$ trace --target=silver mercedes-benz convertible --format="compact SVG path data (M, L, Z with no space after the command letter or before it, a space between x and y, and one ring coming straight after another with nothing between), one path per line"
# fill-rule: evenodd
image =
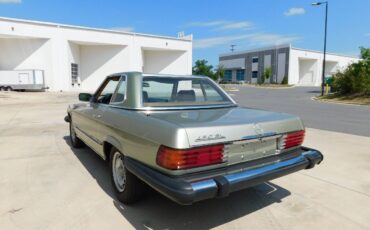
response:
M240 107L225 91L209 78L200 76L179 76L144 74L137 72L127 72L109 75L94 94L83 93L79 94L79 100L84 102L69 106L65 120L70 123L70 144L77 149L86 144L102 158L109 162L113 188L118 199L126 204L136 202L141 196L146 184L177 203L186 204L217 197L225 197L231 193L299 170L312 168L323 160L323 156L319 151L301 146L305 133L304 125L298 117L292 115Z

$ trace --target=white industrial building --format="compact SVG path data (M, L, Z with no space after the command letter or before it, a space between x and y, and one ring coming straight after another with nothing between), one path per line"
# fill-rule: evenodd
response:
M318 51L309 50L292 47L290 44L282 45L251 50L221 54L219 58L219 65L223 65L226 70L224 79L227 81L236 82L257 83L266 68L271 67L272 71L272 76L266 82L275 83L281 83L286 76L288 79L288 84L306 86L319 86L322 82L323 53ZM326 61L325 76L334 74L339 70L343 70L350 64L358 61L360 58L345 55L333 54L330 53L326 55Z
M0 76L13 74L13 78L19 78L19 82L26 81L32 71L42 71L45 85L51 91L95 90L105 77L112 73L126 71L137 71L151 73L178 74L182 75L191 74L192 60L192 36L168 37L137 33L100 29L24 20L0 17Z

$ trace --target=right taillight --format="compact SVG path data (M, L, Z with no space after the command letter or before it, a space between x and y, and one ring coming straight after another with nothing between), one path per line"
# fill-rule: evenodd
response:
M298 131L289 133L283 135L281 140L280 143L279 149L283 150L302 145L303 141L304 141L305 131L306 130L300 130L302 131Z

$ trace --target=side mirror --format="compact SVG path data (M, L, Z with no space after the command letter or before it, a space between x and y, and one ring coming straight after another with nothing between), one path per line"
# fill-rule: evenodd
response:
M92 97L92 95L88 93L80 93L79 96L79 100L82 101L86 101L86 102L90 101L90 100Z

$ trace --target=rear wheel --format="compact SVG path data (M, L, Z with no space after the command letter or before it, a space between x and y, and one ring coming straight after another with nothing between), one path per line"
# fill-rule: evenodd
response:
M75 148L80 148L84 147L84 143L78 138L76 134L74 125L72 123L72 119L69 123L70 135L70 139L71 145Z
M142 181L139 179L129 171L127 169L125 166L125 158L123 154L113 147L110 153L110 159L111 179L114 191L119 201L125 204L131 204L137 202L142 196L145 187Z
M6 89L4 87L0 86L0 91L4 91Z
M6 87L5 90L9 92L13 90L11 87Z

